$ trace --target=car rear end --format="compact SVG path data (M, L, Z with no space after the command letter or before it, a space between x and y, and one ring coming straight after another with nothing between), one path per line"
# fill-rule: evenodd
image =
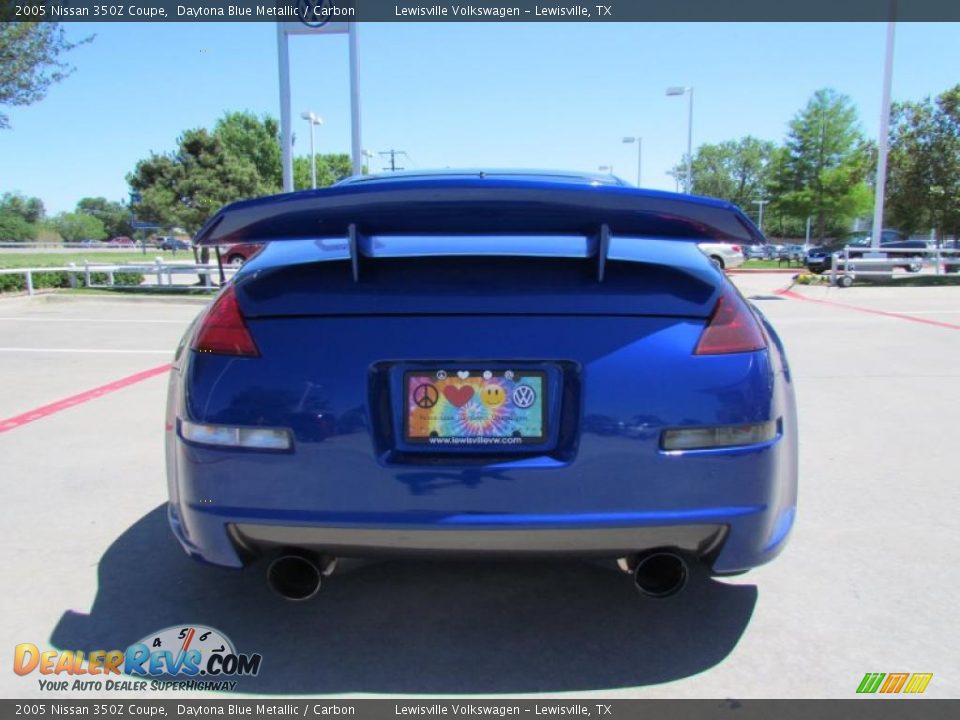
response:
M559 554L635 559L658 549L703 564L716 573L737 573L776 556L792 525L796 499L796 424L790 372L775 332L695 246L705 233L753 227L732 208L720 205L689 220L688 200L637 191L540 183L531 203L516 201L526 185L465 183L444 203L447 184L335 193L321 224L344 236L289 237L303 221L294 208L250 211L228 237L267 243L192 327L178 350L169 390L167 448L171 525L188 553L214 564L237 567L285 548L319 557L407 554ZM204 242L220 242L208 226Z

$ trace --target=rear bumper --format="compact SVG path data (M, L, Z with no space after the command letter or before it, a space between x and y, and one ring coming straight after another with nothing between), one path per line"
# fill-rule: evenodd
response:
M794 523L795 505L708 509L672 514L673 522L666 525L663 513L636 513L632 523L600 524L594 514L567 517L561 525L556 517L544 516L541 523L527 516L508 526L479 526L465 521L451 526L399 525L385 526L302 524L240 516L231 517L216 509L192 507L182 508L171 503L168 513L172 531L190 557L210 564L238 568L282 548L299 548L343 557L428 556L531 556L560 555L594 557L620 557L655 548L673 548L698 559L718 574L738 573L772 560L783 548Z
M239 545L254 552L268 551L272 548L297 547L341 556L438 555L550 555L554 554L617 557L654 547L673 547L699 557L706 557L718 551L728 530L724 525L699 525L570 529L453 529L357 528L238 524L229 526L228 532Z

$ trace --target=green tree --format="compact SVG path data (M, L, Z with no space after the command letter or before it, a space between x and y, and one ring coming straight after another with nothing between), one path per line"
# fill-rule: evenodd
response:
M857 113L849 98L830 89L823 89L816 92L804 108L795 115L791 122L783 153L775 159L771 186L774 212L800 222L809 216L814 218L816 236L822 241L827 235L843 233L855 218L869 210L871 193L866 181L871 162L870 145L865 141L858 127Z
M107 235L102 221L94 216L79 212L72 213L62 213L54 218L51 224L66 242L76 242L87 239L100 240L104 239Z
M141 194L141 201L136 207L138 219L157 222L162 225L176 225L194 234L222 205L241 199L258 196L261 186L254 164L228 152L222 139L204 129L187 130L179 139L177 152L162 155L154 154L138 163L133 173L126 176L130 187Z
M750 135L737 140L726 141L718 144L703 144L696 150L693 162L693 193L727 200L749 211L753 206L754 201L767 197L768 169L775 146L772 142L760 140ZM685 167L677 167L678 172L685 172Z
M80 200L77 204L76 212L85 214L99 219L102 223L107 237L132 236L133 232L130 209L121 202L110 201L102 197L88 197Z
M890 149L886 190L886 207L889 224L909 233L935 228L939 239L960 233L960 83L934 99L927 97L919 102L898 103L893 107L890 134Z
M277 121L269 116L261 118L247 112L228 113L217 122L213 130L193 129L185 131L178 139L178 149L173 153L154 154L138 163L134 171L126 177L130 187L141 194L141 200L135 208L138 219L170 226L179 226L192 233L197 231L207 219L223 205L234 201L279 192L281 185L281 163Z
M75 69L62 59L65 54L78 46L92 41L93 35L77 42L69 42L60 23L46 22L0 22L0 106L26 106L42 100L51 86L69 76ZM0 128L9 128L9 117L0 111Z
M350 155L342 154L332 154L316 155L316 165L317 187L325 187L331 185L351 175L353 170ZM310 159L307 155L294 158L293 177L295 190L311 189Z
M273 117L267 116L260 118L249 112L233 112L227 114L216 123L212 134L222 141L225 151L238 160L252 163L256 171L259 182L257 195L279 193L282 186L281 153L279 137L279 124Z
M45 209L43 203L39 198L31 197L27 197L19 193L14 193L6 192L0 199L0 213L17 215L22 218L25 222L33 224L38 222L44 218L45 214Z
M28 222L21 216L16 214L0 210L0 242L24 242L33 240L36 236L37 229L35 225Z
M43 219L45 214L43 203L40 199L27 197L19 193L8 193L3 194L0 198L0 241L17 242L35 240L39 224Z

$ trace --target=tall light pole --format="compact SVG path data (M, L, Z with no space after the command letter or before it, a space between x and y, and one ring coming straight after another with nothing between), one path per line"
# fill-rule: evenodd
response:
M281 131L282 174L283 192L290 192L294 191L293 173L292 122L290 108L291 90L290 85L289 50L288 34L284 32L282 23L276 23L277 30Z
M598 167L598 171L602 172L606 172L612 176L614 169L612 165L602 165Z
M641 187L642 167L642 137L638 136L635 137L631 136L623 138L623 143L628 144L635 142L637 143L638 152L637 171L637 186Z
M770 199L762 199L754 201L752 203L759 206L759 211L758 226L761 233L763 232L763 210L765 205L770 203Z
M314 137L314 127L323 124L323 119L312 112L305 112L301 113L301 118L307 121L310 127L310 154L311 176L311 183L312 189L316 189L317 185L316 174L316 163Z
M689 92L688 127L687 160L686 175L686 194L692 193L692 131L693 109L693 97L694 91L693 87L688 87L675 86L667 88L666 96L681 96Z
M889 127L891 104L891 90L895 33L896 24L894 20L896 9L896 2L891 2L891 18L887 25L885 57L882 92L880 124L878 142L878 160L875 187L875 201L871 242L873 252L879 250L883 227L884 205L888 155Z

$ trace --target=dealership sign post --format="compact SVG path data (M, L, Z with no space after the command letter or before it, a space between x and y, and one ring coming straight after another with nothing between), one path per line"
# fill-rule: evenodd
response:
M351 153L353 174L359 175L362 171L362 151L360 127L359 74L357 23L334 21L341 10L333 0L299 0L297 7L300 20L277 23L282 161L283 165L283 191L293 192L292 126L289 52L289 35L348 34L349 42L350 87L351 97Z

